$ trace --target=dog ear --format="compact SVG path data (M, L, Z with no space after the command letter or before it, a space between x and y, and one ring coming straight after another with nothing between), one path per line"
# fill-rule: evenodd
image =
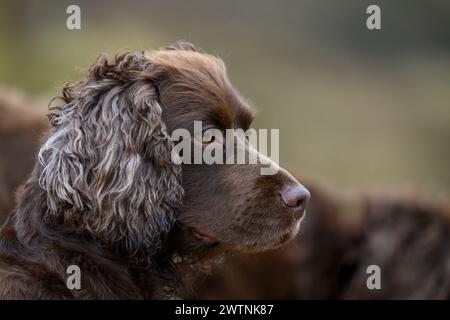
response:
M54 109L49 117L53 128L47 140L40 150L39 159L42 166L39 185L47 191L48 214L63 214L65 222L88 231L95 237L109 243L120 243L122 248L130 253L146 248L157 250L175 220L174 211L179 204L183 193L180 180L180 168L171 162L172 143L162 118L162 111L155 87L149 79L153 68L143 55L127 53L117 57L111 63L102 55L91 68L88 76L84 81L66 86L63 92L64 105ZM143 71L148 76L142 77Z

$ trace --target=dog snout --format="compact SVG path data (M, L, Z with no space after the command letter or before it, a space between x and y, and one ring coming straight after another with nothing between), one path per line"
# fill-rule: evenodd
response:
M306 209L310 199L310 192L303 186L299 184L295 183L296 184L289 184L284 187L280 192L280 196L284 204L288 207L292 209L296 218L300 218Z

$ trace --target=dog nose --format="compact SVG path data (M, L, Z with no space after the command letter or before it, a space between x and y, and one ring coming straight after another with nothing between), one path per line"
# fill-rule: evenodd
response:
M287 207L293 208L296 212L303 213L307 206L310 199L310 192L306 188L299 184L290 184L283 188L283 189L280 193L281 198Z

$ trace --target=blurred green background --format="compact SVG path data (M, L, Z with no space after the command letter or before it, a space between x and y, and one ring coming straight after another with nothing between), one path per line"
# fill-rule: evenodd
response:
M412 188L432 194L450 194L450 0L422 0L387 1L341 0L274 1L262 0L240 1L192 1L180 0L158 1L17 1L1 0L0 5L0 85L20 88L43 102L58 94L66 82L79 79L100 52L114 53L125 48L133 50L155 49L180 39L191 41L206 51L220 56L227 62L230 77L235 85L260 111L254 127L280 128L280 162L298 176L323 180L342 188L396 190ZM369 31L366 27L366 7L374 3L381 7L382 31ZM81 30L66 30L66 9L69 4L78 4L81 8Z

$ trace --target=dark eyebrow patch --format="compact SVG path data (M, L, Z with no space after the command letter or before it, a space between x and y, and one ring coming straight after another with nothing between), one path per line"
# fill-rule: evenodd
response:
M237 111L237 122L238 126L246 130L250 128L252 122L253 122L255 115L255 111L249 107L239 107Z
M212 111L210 117L211 115L212 120L218 124L221 127L225 129L230 128L232 128L233 124L233 116L230 109L226 105L222 104L218 104Z
M231 93L229 97L230 104L230 108L233 114L233 125L238 128L241 128L246 130L250 128L250 126L254 119L256 113L249 103L233 89L232 89Z

